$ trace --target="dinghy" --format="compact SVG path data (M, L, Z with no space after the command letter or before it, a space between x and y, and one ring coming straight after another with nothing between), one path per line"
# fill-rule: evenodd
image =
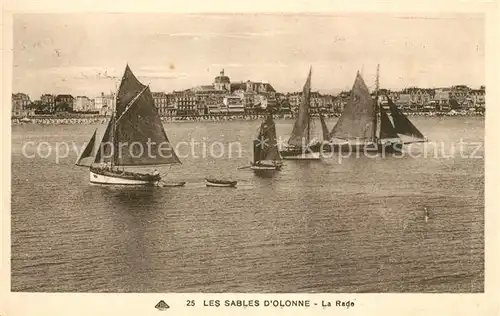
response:
M207 187L235 187L237 183L237 181L223 180L214 179L206 178L205 181Z
M187 183L183 181L177 182L166 182L160 181L160 184L159 182L158 186L163 187L181 187L185 185Z

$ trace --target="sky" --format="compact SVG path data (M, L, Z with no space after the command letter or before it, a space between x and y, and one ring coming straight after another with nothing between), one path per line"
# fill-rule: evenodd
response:
M380 64L380 88L396 89L413 86L429 88L463 84L476 88L485 83L485 18L479 14L463 14L422 16L394 15L377 13L363 14L189 14L23 14L14 16L13 92L27 92L33 100L46 93L95 96L103 92L114 91L127 63L140 81L151 86L151 90L168 92L186 89L200 85L209 85L223 68L233 82L250 80L269 82L279 92L301 91L310 67L312 67L312 90L324 93L337 93L351 88L357 71L361 72L370 89L374 88L377 64Z

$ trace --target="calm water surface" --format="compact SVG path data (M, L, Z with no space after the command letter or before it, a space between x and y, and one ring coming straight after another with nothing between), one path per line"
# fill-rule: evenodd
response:
M450 157L453 144L457 147L454 157L436 158L433 153L421 158L366 157L342 159L330 158L320 162L288 161L282 171L271 178L258 177L248 170L236 170L251 158L251 141L261 121L234 122L172 123L164 125L173 144L191 139L228 142L242 140L242 157L224 155L222 159L185 157L182 165L160 170L169 173L166 179L188 181L184 188L118 188L89 185L88 170L73 166L77 156L74 152L57 164L53 152L47 159L23 157L22 146L27 141L38 143L74 142L79 146L87 142L96 126L86 125L51 126L27 125L13 127L12 138L11 287L13 291L52 292L482 292L484 287L484 158L467 158L478 145L465 145L461 156L458 141L483 143L485 121L481 118L412 118L413 123L431 140L444 142L440 151ZM206 188L202 181L208 176L232 178L239 181L236 189ZM278 135L287 136L291 129L293 121L277 121ZM430 207L430 219L426 224L423 214L423 206ZM179 148L179 155L189 154L188 145ZM412 151L423 153L423 147L419 144ZM203 155L202 145L196 147L196 154ZM474 156L484 156L482 145ZM28 146L26 151L32 155L35 146Z

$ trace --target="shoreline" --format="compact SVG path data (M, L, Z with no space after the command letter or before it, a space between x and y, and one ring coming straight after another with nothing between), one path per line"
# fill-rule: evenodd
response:
M109 120L109 116L105 116L95 115L96 116L76 117L34 116L35 117L17 118L11 118L11 126L28 124L45 125L62 125L85 124L103 124ZM256 114L254 115L223 115L225 116L212 115L176 117L161 117L162 123L171 122L208 122L231 121L248 121L261 120L268 114ZM450 113L428 112L408 112L403 113L409 117L484 117L484 113ZM296 118L291 115L276 114L272 117L277 120L293 120ZM339 115L325 115L325 119L339 117ZM312 117L316 118L319 116L315 115Z

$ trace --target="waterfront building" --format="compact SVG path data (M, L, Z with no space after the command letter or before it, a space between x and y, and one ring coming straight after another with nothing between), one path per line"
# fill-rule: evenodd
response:
M74 101L74 103L73 110L77 112L83 112L94 111L94 100L91 99L86 96L77 96Z
M413 87L403 89L400 93L392 93L394 96L390 99L396 100L401 99L400 103L405 110L414 111L431 111L435 110L435 105L431 102L434 97L434 89L425 89Z
M334 100L334 112L337 113L337 114L342 112L348 101L350 97L350 91L341 91Z
M459 105L465 107L467 107L467 100L470 94L470 88L465 85L455 85L457 86L452 86L449 92L450 96L450 99L456 100Z
M266 82L259 82L247 80L246 82L241 81L243 82L233 83L231 85L231 91L242 90L248 92L253 92L259 94L275 96L276 92L272 85Z
M55 97L55 108L57 112L66 112L64 111L72 112L74 107L74 98L72 95L66 94L60 94Z
M288 95L288 99L290 106L291 112L295 114L297 113L299 105L300 105L301 101L301 93L297 92L293 92L295 93L289 93Z
M311 92L310 97L310 102L311 112L314 113L324 113L328 112L328 107L326 103L326 98L318 92Z
M323 95L316 91L310 93L310 103L311 113L318 113L320 112L325 113L334 112L334 109L340 105L338 100L334 96L328 95ZM287 94L287 100L290 107L290 111L295 114L296 114L300 105L302 101L302 92L295 92Z
M288 100L288 96L281 93L276 93L275 96L277 104L277 112L284 114L291 114L290 104Z
M228 95L224 97L223 102L224 107L222 109L226 111L227 113L232 114L243 114L245 111L245 107L242 100L243 99L236 95Z
M220 90L224 91L231 92L231 85L229 77L224 74L224 69L222 69L219 76L215 77L213 85L216 90Z
M113 94L105 95L104 92L101 92L101 95L94 98L94 111L99 111L105 113L107 113L113 110L115 106L115 98ZM100 110L104 108L106 108L102 111Z
M32 115L34 114L34 110L30 109L31 101L29 95L28 95L24 93L15 93L13 94L12 95L12 116L15 117L19 117Z
M233 92L233 94L237 96L241 99L244 106L244 112L247 114L254 114L258 112L260 107L259 103L260 99L260 97L256 92L252 91L247 91L243 89L239 89Z
M474 89L470 91L470 93L472 100L473 106L476 108L484 108L485 106L485 87L483 86L482 85L480 89Z
M43 108L42 110L47 112L51 112L51 113L55 112L55 96L51 94L42 94L40 98L42 103Z
M221 107L225 105L223 104L224 96L225 95L219 94L210 94L204 98L204 113L209 114L217 114L221 113Z
M323 108L326 114L327 113L334 113L334 101L335 97L332 95L331 95L327 94L329 95L324 95L322 96L323 102Z
M175 96L172 94L168 94L164 92L153 92L152 94L154 103L159 115L162 116L175 116L177 113L177 105L175 101Z
M12 94L12 104L13 110L27 110L31 103L30 96L24 93L16 93Z
M167 97L166 93L162 92L154 92L150 93L152 94L154 104L157 111L160 116L163 116L167 105Z
M438 89L434 89L434 94L433 103L435 106L436 110L443 111L448 111L451 109L450 102L450 88L436 88Z
M197 104L200 99L197 99L195 94L189 91L174 91L173 94L175 97L175 106L177 110L177 115L182 116L192 116L198 114L198 108Z
M187 99L180 100L178 104L180 113L214 114L221 113L245 113L249 114L256 113L260 110L260 104L265 103L266 107L270 103L277 103L273 98L276 92L269 83L252 81L231 82L230 78L225 73L223 68L219 75L215 77L212 85L203 85L192 88L186 91L194 95L195 100ZM259 96L265 96L265 102L263 98ZM179 114L183 116L189 114Z
M286 114L291 114L291 107L289 102L288 99L282 99L278 101L278 109L279 113Z
M400 93L398 99L395 101L394 101L397 106L404 111L413 110L415 109L415 105L412 104L412 99L409 93Z
M215 114L220 112L220 107L222 103L225 94L230 93L226 90L220 90L215 88L214 85L204 85L195 87L188 90L190 93L194 93L196 99L197 113L200 115L211 114Z

